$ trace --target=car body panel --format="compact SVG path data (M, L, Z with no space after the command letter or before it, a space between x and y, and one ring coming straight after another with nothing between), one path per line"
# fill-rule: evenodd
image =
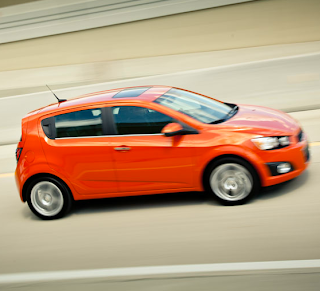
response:
M285 135L290 135L294 132L297 132L300 128L297 122L289 115L277 110L260 106L244 105L239 105L239 110L237 114L232 118L223 123L223 126L230 127L234 126L240 130L246 132L256 133L260 135L280 136Z
M207 167L214 159L227 155L237 156L247 161L256 169L262 186L269 186L289 180L297 176L306 169L308 162L304 159L303 151L307 145L307 136L299 142L296 138L300 130L300 125L287 114L273 109L248 105L239 105L239 110L234 116L222 123L216 124L205 124L182 113L153 102L157 98L172 88L168 86L148 86L151 87L138 97L112 98L123 89L98 92L68 101L47 106L29 113L22 121L22 140L17 146L23 148L16 170L16 180L22 202L26 200L23 196L23 186L33 175L46 173L57 176L67 184L76 200L110 197L142 195L173 192L196 191L203 191L203 176ZM46 118L74 111L113 106L139 106L158 111L171 117L181 124L197 130L197 134L190 134L167 137L163 134L137 135L105 135L97 137L49 139L42 130L41 121ZM264 151L259 150L250 140L258 136L283 136L290 135L291 144L284 148ZM277 176L271 176L266 163L280 161L290 162L295 169L291 172ZM130 150L114 150L120 147Z
M114 168L114 164L110 147L109 138L105 137L82 138L60 139L52 140L46 137L42 139L42 145L49 167L53 169L51 170L64 172L68 179L73 185L76 190L79 194L84 194L91 195L118 191L116 175Z
M165 188L171 189L190 188L194 188L193 177L194 168L193 155L193 135L166 137L162 134L157 135L117 136L110 137L110 143L115 163L120 192L127 192L149 190L159 190ZM118 151L113 149L119 147L127 148L130 150Z

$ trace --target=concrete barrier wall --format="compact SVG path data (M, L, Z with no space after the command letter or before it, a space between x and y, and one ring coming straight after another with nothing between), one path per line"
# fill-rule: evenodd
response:
M210 51L270 45L312 41L320 40L320 0L259 0L250 2L191 12L145 20L88 30L46 37L4 44L0 45L0 71L3 71L44 67L109 61L116 60Z
M6 71L0 71L0 98L10 96L42 91L47 91L45 84L51 86L54 90L82 85L106 82L111 81L171 73L197 69L218 67L257 61L283 58L290 56L308 55L316 53L320 53L320 41L312 42L257 47L240 49L216 51L198 53L180 54L164 56L118 60L101 62L95 62L79 64L36 68Z
M320 52L307 55L289 57L271 60L264 60L242 64L237 64L220 67L203 69L176 73L110 82L56 90L55 93L62 99L70 99L79 95L98 91L129 86L143 86L161 84L179 87L202 93L219 99L226 102L241 104L253 104L271 107L284 110L288 112L301 110L320 109ZM0 145L14 143L19 140L21 133L21 118L31 110L56 102L54 96L48 90L39 93L0 98Z
M258 0L153 0L68 0L42 0L40 1L0 9L0 43L5 43L77 31L101 27L164 16L216 7Z
M1 0L0 3L0 8L5 7L17 5L22 4L38 1L41 1L39 0Z

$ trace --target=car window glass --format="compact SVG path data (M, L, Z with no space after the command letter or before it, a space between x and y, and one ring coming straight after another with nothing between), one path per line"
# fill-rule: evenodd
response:
M103 135L102 126L101 109L91 109L89 110L85 110L67 113L55 116L56 138L71 137L97 136Z
M194 93L173 88L166 93L155 100L154 102L170 108L185 114L195 119L204 123L213 123L218 120L225 118L232 108L228 105L212 99Z
M134 106L118 106L113 108L113 114L116 127L117 133L121 135L130 134L155 134L160 133L164 126L171 122L175 122L173 118L157 111L142 107Z
M120 98L133 97L137 97L141 95L143 93L149 89L151 88L149 87L141 87L139 88L135 88L125 89L116 94L113 98Z

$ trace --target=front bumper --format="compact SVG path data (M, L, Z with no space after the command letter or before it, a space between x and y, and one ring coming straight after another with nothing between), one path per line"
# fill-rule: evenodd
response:
M308 166L310 158L309 149L308 144L306 138L297 143L286 148L278 149L280 150L269 151L270 155L264 158L265 161L266 173L269 173L263 177L262 186L269 186L284 182L292 179L300 175ZM283 162L288 162L292 165L293 169L289 172L284 174L275 175L271 173L270 168L266 165L268 163Z

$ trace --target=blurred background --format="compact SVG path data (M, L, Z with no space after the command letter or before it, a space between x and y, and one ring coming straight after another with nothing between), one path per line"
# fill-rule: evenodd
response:
M125 86L154 84L179 86L231 102L250 103L269 106L288 111L319 108L319 82L320 20L320 0L259 0L255 1L219 0L125 0L51 0L25 1L19 0L1 1L0 22L0 144L16 143L20 136L20 120L27 112L56 101L44 85L48 84L60 97L69 99L85 93ZM15 108L14 117L8 108Z
M320 259L320 233L318 228L320 199L317 178L320 171L320 0L0 0L0 174L1 192L0 215L4 223L0 228L0 279L2 274L36 271L204 263L221 263L254 261ZM14 151L20 136L22 117L32 110L56 102L54 96L45 88L46 83L61 98L70 99L86 93L127 86L144 85L172 85L205 94L227 102L256 104L276 108L289 113L302 124L312 144L313 163L305 174L286 185L266 190L259 200L240 208L225 208L210 205L198 195L187 194L182 202L177 194L155 198L131 198L102 203L102 207L91 202L85 207L79 207L71 216L61 221L39 223L19 201L12 175L15 168ZM152 288L149 280L145 283L105 283L113 290L190 290L209 290L213 283L223 290L237 290L235 286L252 290L270 290L272 282L283 285L280 290L320 290L319 271L313 269L311 274L293 278L285 272L278 276L252 273L227 281L226 277L194 279L155 281L158 288ZM57 288L52 282L46 285L36 284L31 288ZM80 289L83 285L73 282L68 286ZM265 283L266 289L261 289L261 282ZM106 288L103 283L96 288Z

